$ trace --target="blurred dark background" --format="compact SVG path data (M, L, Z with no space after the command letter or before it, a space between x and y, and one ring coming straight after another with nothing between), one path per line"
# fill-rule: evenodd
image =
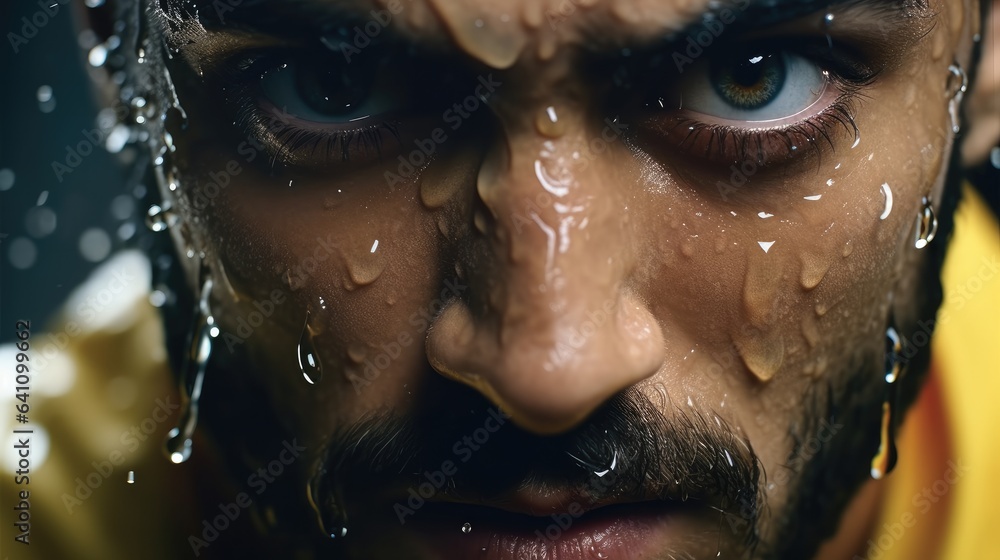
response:
M0 30L5 38L0 46L0 328L0 342L13 339L15 319L30 319L34 329L40 329L88 273L139 233L141 210L125 178L127 168L114 160L135 157L129 148L114 156L103 147L108 140L98 126L98 109L84 65L95 40L89 32L77 33L70 3L3 0L0 4ZM102 0L86 0L87 5L99 4ZM52 5L51 15L42 8Z

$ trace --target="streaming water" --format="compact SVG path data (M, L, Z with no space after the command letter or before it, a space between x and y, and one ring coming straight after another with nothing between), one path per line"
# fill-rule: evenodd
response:
M934 240L938 226L938 222L931 203L927 197L922 198L922 206L921 210L918 214L916 228L916 233L914 245L917 249L921 249L927 246L930 242Z
M957 134L960 130L960 117L959 112L963 98L968 86L968 79L966 74L960 65L956 61L948 67L950 73L948 79L946 87L946 96L948 99L948 109L953 133Z
M315 384L321 381L323 373L319 356L315 348L314 335L313 331L309 324L310 314L307 310L306 316L297 346L297 358L300 371L306 381L311 384Z
M190 458L193 443L192 438L197 425L200 401L205 372L212 349L213 341L220 333L209 307L209 302L213 285L213 278L203 268L202 275L203 279L198 308L190 334L188 349L180 375L181 411L181 419L178 426L169 431L165 447L168 458L174 463L183 463Z

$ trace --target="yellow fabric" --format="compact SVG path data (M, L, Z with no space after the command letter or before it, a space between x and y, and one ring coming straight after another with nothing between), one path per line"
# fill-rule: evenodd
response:
M968 189L956 216L956 232L943 272L945 300L939 312L933 343L932 382L905 424L900 439L900 464L891 476L883 512L867 549L870 560L959 560L1000 558L1000 544L993 515L1000 495L1000 438L996 432L1000 422L1000 328L1000 227L978 194Z

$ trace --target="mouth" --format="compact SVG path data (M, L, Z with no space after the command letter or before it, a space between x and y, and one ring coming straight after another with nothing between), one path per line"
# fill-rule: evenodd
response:
M652 557L659 548L671 541L688 506L671 502L656 501L615 504L589 509L579 502L574 501L548 515L533 515L490 506L454 503L428 503L420 518L414 520L413 532L420 547L427 550L433 558L464 560L520 560L524 559L545 560L627 560Z

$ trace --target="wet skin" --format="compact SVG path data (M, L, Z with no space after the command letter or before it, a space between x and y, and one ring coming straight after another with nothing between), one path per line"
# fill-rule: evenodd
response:
M924 254L914 246L915 220L923 197L940 201L952 140L948 90L949 64L967 66L978 9L970 2L931 2L927 9L900 10L893 2L838 3L778 19L738 1L702 53L686 41L709 2L590 1L562 4L529 1L406 0L386 6L357 2L311 2L312 15L297 19L291 6L235 7L221 25L204 6L205 26L187 20L166 38L177 51L169 66L189 125L172 127L178 189L160 188L182 217L171 232L178 245L205 252L204 262L216 282L210 304L224 334L215 348L249 363L277 418L310 451L300 470L314 465L330 433L386 409L403 418L431 410L461 410L486 399L504 410L518 429L539 437L565 433L581 425L611 398L631 386L670 417L689 409L724 420L753 449L770 481L762 490L770 514L758 527L764 544L779 537L778 523L799 491L793 439L814 440L828 393L863 407L868 418L878 418L885 327L892 317L906 331L917 329ZM650 540L697 557L716 552L714 525L678 515L689 539L660 528ZM563 511L564 497L520 492L509 509L538 515ZM371 9L399 8L371 46L356 48L354 27L372 21ZM322 41L309 23L326 12L351 15L347 36ZM314 349L323 377L308 383L299 367L299 345ZM268 299L274 310L258 327L242 326ZM867 472L869 452L843 467ZM835 391L861 378L859 396ZM197 259L184 260L194 287Z

